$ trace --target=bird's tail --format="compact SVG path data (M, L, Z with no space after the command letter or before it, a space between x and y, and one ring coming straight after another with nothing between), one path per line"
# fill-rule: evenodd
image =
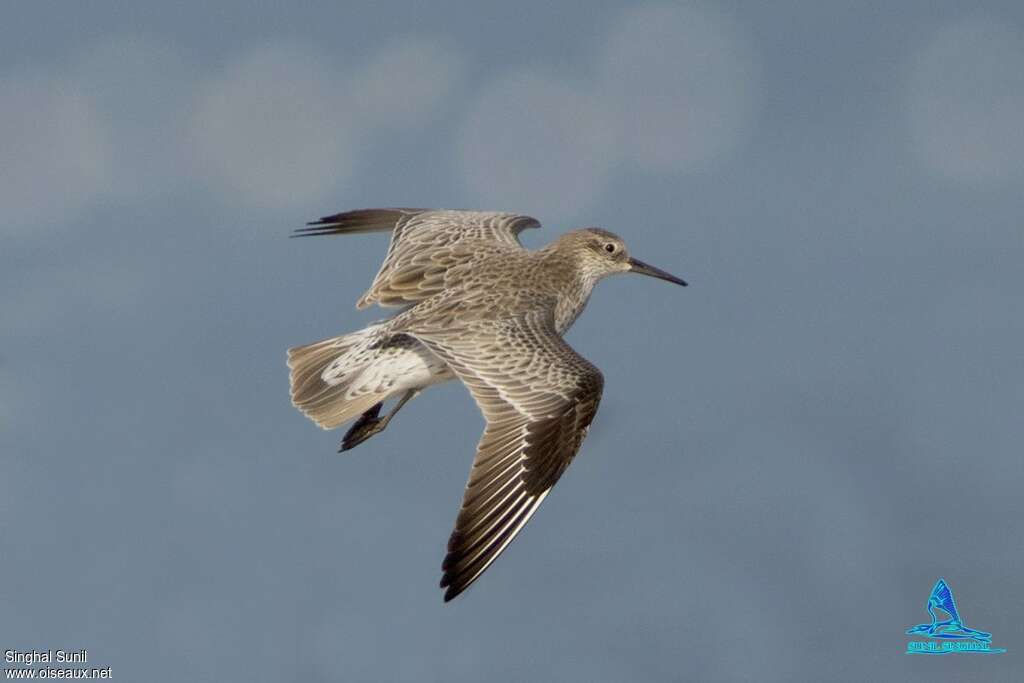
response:
M290 372L291 400L297 408L324 429L332 429L363 413L378 402L386 399L389 395L358 384L357 380L375 352L370 348L376 337L378 326L374 325L360 331L326 339L311 344L289 348L287 362Z

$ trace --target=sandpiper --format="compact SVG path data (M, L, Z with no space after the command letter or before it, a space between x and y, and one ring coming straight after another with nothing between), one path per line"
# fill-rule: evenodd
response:
M598 408L603 386L603 374L561 338L584 308L595 284L606 275L627 272L644 274L685 286L687 282L629 256L621 237L600 228L573 230L541 250L526 250L517 239L521 230L541 227L533 217L505 213L418 209L367 209L326 216L296 231L297 236L392 232L386 257L370 288L357 303L358 309L374 305L404 308L393 317L348 334L288 349L292 403L325 430L357 418L342 440L340 452L351 448L383 430L408 401L430 386L458 377L470 391L486 420L442 567L446 603L479 578L524 526L577 453ZM384 401L399 398L387 416L379 416Z

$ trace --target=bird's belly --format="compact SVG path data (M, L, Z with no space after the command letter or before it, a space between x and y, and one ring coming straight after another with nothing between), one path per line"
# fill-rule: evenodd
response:
M424 346L418 342L413 345L396 348L384 349L378 357L364 367L356 384L376 387L391 394L396 394L412 389L420 389L453 379L454 375L445 362L432 353Z

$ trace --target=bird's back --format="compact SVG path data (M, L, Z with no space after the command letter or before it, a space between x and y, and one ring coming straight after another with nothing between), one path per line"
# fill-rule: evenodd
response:
M584 308L592 287L573 265L572 260L550 246L536 251L506 248L495 248L466 259L448 271L447 286L429 298L419 302L396 319L396 329L442 330L456 329L470 321L516 319L534 311L551 315L557 332L563 335Z

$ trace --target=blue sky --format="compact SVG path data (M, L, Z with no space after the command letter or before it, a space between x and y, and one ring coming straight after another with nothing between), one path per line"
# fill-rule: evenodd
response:
M1013 603L1020 590L1024 315L1024 12L1017 3L557 3L435 3L173 4L18 4L0 28L0 428L1 648L82 649L121 680L517 680L536 675L557 680L1012 680L1024 633ZM342 457L334 453L340 434L321 432L288 404L285 348L360 327L385 313L353 310L386 249L381 237L287 241L288 231L321 214L378 205L514 210L539 217L545 228L523 236L532 248L575 226L598 225L622 234L636 256L687 278L689 290L626 276L602 283L568 340L606 374L605 400L583 451L518 540L469 592L445 607L435 582L482 421L465 389L452 382L409 405L387 432ZM1005 656L905 657L905 629L924 620L927 593L940 575L951 585L968 626L991 632Z

